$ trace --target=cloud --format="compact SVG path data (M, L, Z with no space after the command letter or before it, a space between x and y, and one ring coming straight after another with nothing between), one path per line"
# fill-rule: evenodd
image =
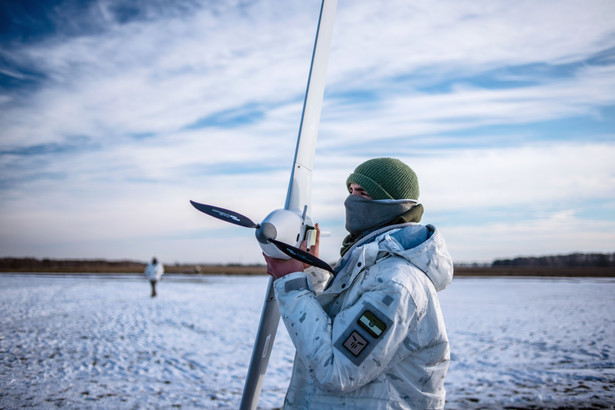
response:
M573 208L546 215L541 219L528 218L514 222L504 222L488 224L483 226L470 225L450 227L443 229L444 234L449 244L455 244L448 247L454 259L458 261L463 260L467 262L481 262L485 261L484 255L492 256L489 260L513 258L517 256L533 256L554 255L581 252L590 253L600 252L605 253L612 253L613 249L611 245L615 239L614 231L615 221L597 221L579 217ZM520 250L518 244L524 241L530 241L532 246ZM469 231L473 241L467 241Z
M344 14L344 4L340 10L334 41L336 58L332 61L331 83L343 82L351 87L357 87L363 84L378 84L380 77L407 76L411 73L417 73L417 81L439 81L442 77L461 74L465 76L486 71L495 67L524 65L534 63L548 63L561 64L582 60L603 50L611 44L613 27L609 17L615 8L610 1L594 1L586 7L580 7L576 1L534 3L525 1L512 3L487 1L457 2L442 1L426 3L412 2L389 2L382 4L363 2L346 6L353 9Z
M605 143L569 144L560 143L556 145L530 146L498 149L494 148L449 151L436 158L437 166L430 166L429 161L423 160L416 161L426 172L425 191L439 211L453 210L461 204L466 204L475 208L491 208L511 206L525 207L529 213L532 208L568 203L582 208L584 198L603 199L612 197L615 192L615 167L610 159L615 152L615 146Z
M303 100L320 1L294 3L246 2L91 2L81 8L62 1L57 11L47 10L40 30L18 40L0 35L0 221L5 229L0 236L0 253L8 255L136 257L148 259L154 246L161 258L200 261L260 261L260 251L245 254L216 240L221 237L247 247L252 235L207 219L189 207L189 198L225 206L258 220L284 202ZM451 250L460 259L486 259L546 250L599 247L598 241L575 235L565 241L552 239L569 231L549 220L563 214L578 227L584 224L596 232L595 238L611 239L589 215L597 213L606 225L612 223L614 177L615 33L613 2L595 0L583 5L576 1L514 2L339 2L314 171L314 213L333 234L326 241L325 257L334 260L343 232L344 179L359 162L374 156L401 157L419 172L427 217L448 233ZM506 243L507 248L488 244Z

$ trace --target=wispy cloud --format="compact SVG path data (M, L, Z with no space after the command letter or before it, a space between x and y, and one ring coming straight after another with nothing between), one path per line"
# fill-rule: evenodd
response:
M0 34L0 195L0 254L66 257L118 257L149 258L152 253L170 261L253 262L262 258L249 233L211 221L189 208L188 198L234 208L257 219L283 204L298 127L320 2L173 2L122 2L102 0L78 7L69 2L31 13L31 26L14 17ZM408 162L419 174L426 221L436 223L448 237L449 246L457 260L480 260L546 252L607 251L615 235L599 227L612 225L615 213L615 68L615 5L610 1L593 0L582 4L577 1L513 2L339 2L314 172L314 214L333 234L324 240L323 256L334 259L343 234L344 180L359 162L374 156L396 156ZM8 2L9 17L24 12L17 2ZM590 234L571 234L583 225Z

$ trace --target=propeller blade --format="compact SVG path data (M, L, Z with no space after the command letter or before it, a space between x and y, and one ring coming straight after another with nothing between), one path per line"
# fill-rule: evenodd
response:
M209 205L198 203L191 200L191 204L198 210L204 213L221 220L241 226L251 228L257 228L259 225L255 223L247 217L238 213L222 208L216 207Z
M279 241L272 239L268 240L275 245L279 249L284 253L292 258L304 263L326 270L334 274L333 268L328 264L322 260L307 252L295 247Z

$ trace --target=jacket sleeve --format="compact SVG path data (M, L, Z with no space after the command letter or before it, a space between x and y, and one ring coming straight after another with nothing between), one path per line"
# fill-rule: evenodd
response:
M403 284L393 281L383 281L373 289L364 293L351 305L342 310L331 320L307 285L302 285L308 281L305 274L297 272L275 281L276 296L281 315L291 338L296 348L298 357L308 368L315 382L321 389L331 392L347 392L361 387L373 380L384 371L406 338L411 322L416 321L417 307L409 292Z

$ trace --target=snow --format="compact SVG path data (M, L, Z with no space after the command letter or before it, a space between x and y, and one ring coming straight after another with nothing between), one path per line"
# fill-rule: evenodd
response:
M0 408L34 407L39 408L219 408L232 409L238 407L267 283L268 277L167 275L158 286L159 297L149 298L149 283L140 276L31 275L1 274L0 282ZM460 277L439 295L451 343L452 360L447 380L447 408L523 408L576 407L615 408L615 364L613 349L615 338L615 279L466 278ZM294 349L284 327L280 325L259 405L264 410L281 407L292 367Z
M441 303L447 324L451 348L451 365L447 379L448 399L452 408L499 408L503 406L548 408L553 407L578 407L615 408L615 361L613 349L615 341L615 279L553 279L519 278L502 279L488 278L456 278L448 289L441 293Z

